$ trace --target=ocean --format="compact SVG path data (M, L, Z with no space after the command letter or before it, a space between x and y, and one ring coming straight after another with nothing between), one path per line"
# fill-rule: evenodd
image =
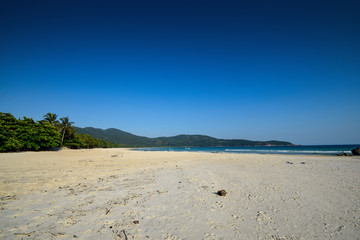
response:
M251 154L279 154L302 155L336 155L340 153L346 153L351 154L351 150L356 148L360 146L360 144L356 145L321 145L284 146L267 146L245 147L173 147L151 148L137 148L134 150L145 151L167 151L190 152L201 152L224 153L235 153L242 154L246 153Z

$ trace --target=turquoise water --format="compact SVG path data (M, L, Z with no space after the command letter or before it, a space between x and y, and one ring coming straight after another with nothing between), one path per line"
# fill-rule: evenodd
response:
M306 155L336 155L340 153L347 153L351 154L351 150L360 146L360 145L330 145L296 146L275 146L253 147L180 147L146 148L138 148L134 150L147 151L164 151L197 152L204 152L227 153L240 153L271 154L292 154L299 155L297 154Z

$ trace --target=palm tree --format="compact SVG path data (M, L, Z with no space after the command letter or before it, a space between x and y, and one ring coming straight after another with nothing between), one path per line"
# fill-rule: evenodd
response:
M57 114L52 113L48 113L43 116L45 121L49 122L51 125L55 126L57 122L56 120L57 118Z
M64 117L60 119L61 123L60 123L62 134L62 141L61 141L63 144L64 137L66 132L71 126L74 122L70 122L68 117Z

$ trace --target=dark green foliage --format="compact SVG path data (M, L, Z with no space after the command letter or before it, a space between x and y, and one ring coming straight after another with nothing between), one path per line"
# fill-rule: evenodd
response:
M85 148L84 144L80 139L76 138L72 139L65 140L63 143L63 146L73 149L78 149Z
M57 120L57 114L52 113L48 113L43 116L44 118L43 122L44 121L47 121L50 125L55 126L59 124L59 122Z
M90 127L84 128L75 127L76 131L80 134L88 134L95 138L102 139L102 140L118 144L129 146L149 146L149 143L151 143L151 138L137 136L127 132L112 128L104 130Z
M78 136L79 140L83 143L84 147L89 148L103 147L102 140L101 140L94 138L87 134L79 134Z
M106 148L123 147L123 145L117 144L113 144L109 142L95 138L91 137L89 134L77 134L75 138L70 141L66 141L65 146L69 147L70 148Z
M0 152L44 150L61 146L65 146L73 149L86 148L98 148L131 147L135 146L146 147L206 147L229 146L259 146L276 145L288 146L293 145L289 142L277 141L254 141L233 139L235 140L217 139L212 137L201 135L180 135L172 137L168 137L150 138L138 136L113 128L105 130L93 128L78 128L72 126L73 122L70 122L68 117L60 118L61 122L57 121L57 115L53 113L48 113L44 116L44 120L35 122L33 119L24 117L22 120L14 118L10 113L0 113Z
M180 135L172 137L168 137L150 138L133 135L133 134L116 129L112 128L104 130L90 127L85 128L81 128L75 127L76 131L82 134L88 134L93 137L112 142L128 146L151 147L210 147L233 146L265 146L269 145L276 146L291 146L292 143L281 141L254 141L238 139L231 140L223 139L219 139L207 136L201 135Z
M0 152L34 151L45 150L57 147L64 146L74 149L85 148L93 148L124 147L119 144L114 144L98 139L94 138L89 135L77 134L68 117L62 118L60 124L56 119L57 115L50 113L43 115L45 119L37 122L30 118L17 119L9 113L0 113Z
M63 117L65 118L61 118L60 127L62 136L61 141L63 144L64 140L70 140L74 138L75 132L72 126L73 122L70 122L68 117ZM67 135L67 138L64 137Z
M59 132L55 128L55 127L45 122L35 122L33 119L24 117L23 119L18 119L14 118L11 114L7 113L0 113L0 152L26 151L43 150L52 148L60 146L60 136Z

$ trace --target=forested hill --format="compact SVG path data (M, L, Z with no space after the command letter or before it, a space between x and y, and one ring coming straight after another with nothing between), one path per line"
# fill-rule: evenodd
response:
M271 140L273 141L254 141L239 139L233 139L229 140L225 139L219 139L203 135L181 135L170 137L165 137L151 138L139 136L117 129L112 128L104 130L102 129L89 127L83 128L75 127L75 130L80 134L88 134L95 138L114 143L128 146L151 147L197 147L240 146L289 146L294 144L288 142Z

